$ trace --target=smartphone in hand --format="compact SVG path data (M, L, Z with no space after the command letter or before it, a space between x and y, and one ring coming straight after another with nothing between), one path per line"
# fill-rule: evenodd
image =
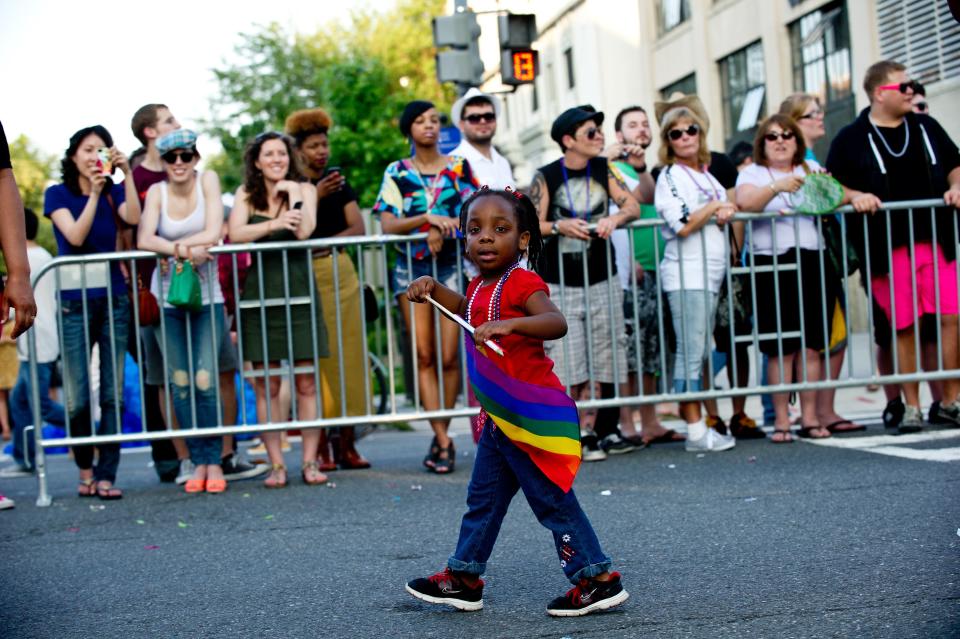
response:
M113 167L109 148L105 147L101 147L97 150L98 164L102 175L109 176L113 173Z

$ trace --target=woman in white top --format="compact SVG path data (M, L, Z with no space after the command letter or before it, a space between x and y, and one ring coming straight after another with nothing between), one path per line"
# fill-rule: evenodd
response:
M664 113L660 126L661 146L658 159L666 167L660 172L655 191L655 207L667 224L661 228L666 243L660 267L660 278L669 303L677 342L674 384L676 392L696 392L703 389L703 362L709 352L718 295L728 262L725 233L720 227L730 220L737 207L727 201L725 189L706 169L710 157L706 142L706 125L693 111L685 107L677 107ZM714 451L727 450L736 444L732 436L721 434L705 424L698 401L679 402L681 415L687 423L688 435L686 449L692 451ZM715 218L716 224L707 224Z
M836 302L836 286L823 287L822 283L832 283L837 276L827 256L823 254L823 241L814 216L793 215L775 219L751 221L751 244L749 248L755 265L769 267L776 263L776 275L771 271L756 273L756 299L767 301L756 308L757 330L761 334L782 336L759 340L759 348L769 358L768 377L770 384L790 383L806 369L804 381L820 381L822 365L819 353L827 346ZM807 159L803 134L795 121L784 114L773 114L759 126L754 143L754 162L739 174L736 190L737 205L743 210L788 212L795 207L795 193L802 187L806 175L822 170L816 161ZM826 438L832 433L817 420L816 391L801 391L801 437ZM775 422L774 444L792 442L786 393L774 394ZM864 194L846 189L844 203ZM796 357L803 346L805 364Z
M216 380L217 356L223 329L223 296L220 288L216 260L207 250L220 241L223 216L219 180L213 171L205 171L198 177L196 169L199 158L196 148L196 133L180 128L160 138L157 144L167 176L165 181L151 186L147 194L138 234L138 244L141 249L190 260L199 275L203 304L200 311L189 311L172 306L166 300L176 260L170 259L152 274L151 290L163 307L163 330L159 332L164 353L175 413L181 428L215 427L218 423ZM221 466L221 436L187 438L191 460L195 466L194 476L185 484L185 492L224 492L226 484Z

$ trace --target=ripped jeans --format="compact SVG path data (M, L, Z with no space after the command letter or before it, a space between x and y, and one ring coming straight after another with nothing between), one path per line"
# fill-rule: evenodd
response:
M164 348L170 392L176 417L181 429L214 427L218 425L217 362L217 354L223 329L223 304L205 305L200 311L194 312L185 311L178 308L163 308L164 322L163 331L158 328L157 334ZM186 438L191 460L195 464L221 464L222 436Z

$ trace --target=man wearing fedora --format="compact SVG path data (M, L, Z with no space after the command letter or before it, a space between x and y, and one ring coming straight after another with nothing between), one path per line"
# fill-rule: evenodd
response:
M568 333L563 339L544 343L547 354L555 363L555 371L576 400L591 396L589 384L600 384L600 398L615 397L615 385L627 381L626 340L622 310L622 291L616 276L616 265L608 241L614 229L640 217L639 205L619 174L601 155L605 143L601 127L605 115L586 105L568 109L558 116L551 126L551 138L560 146L563 157L539 169L530 188L530 196L537 208L544 241L543 259L539 271L549 287L551 298L557 301L568 322ZM619 408L614 407L598 410L594 434L583 435L584 461L600 461L609 453L631 452L635 446L619 435ZM609 207L611 200L620 210L611 216Z
M453 104L451 111L451 121L457 124L464 137L451 154L466 157L479 184L493 189L516 188L510 164L493 146L492 141L497 129L497 119L502 111L499 99L476 88L471 88Z

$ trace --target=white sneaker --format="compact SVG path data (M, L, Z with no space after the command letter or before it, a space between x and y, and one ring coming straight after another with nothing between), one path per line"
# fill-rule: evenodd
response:
M735 446L736 442L735 438L731 435L722 435L712 428L708 428L706 434L699 439L695 440L688 437L685 443L685 450L689 452L718 452L731 449Z
M195 471L195 467L192 461L188 459L180 460L180 470L174 482L178 485L183 485L192 477Z
M607 454L600 446L597 436L593 433L585 434L581 433L582 453L581 457L582 461L587 462L601 461L606 460Z
M14 500L4 496L5 495L0 495L0 510L14 508L15 504Z

